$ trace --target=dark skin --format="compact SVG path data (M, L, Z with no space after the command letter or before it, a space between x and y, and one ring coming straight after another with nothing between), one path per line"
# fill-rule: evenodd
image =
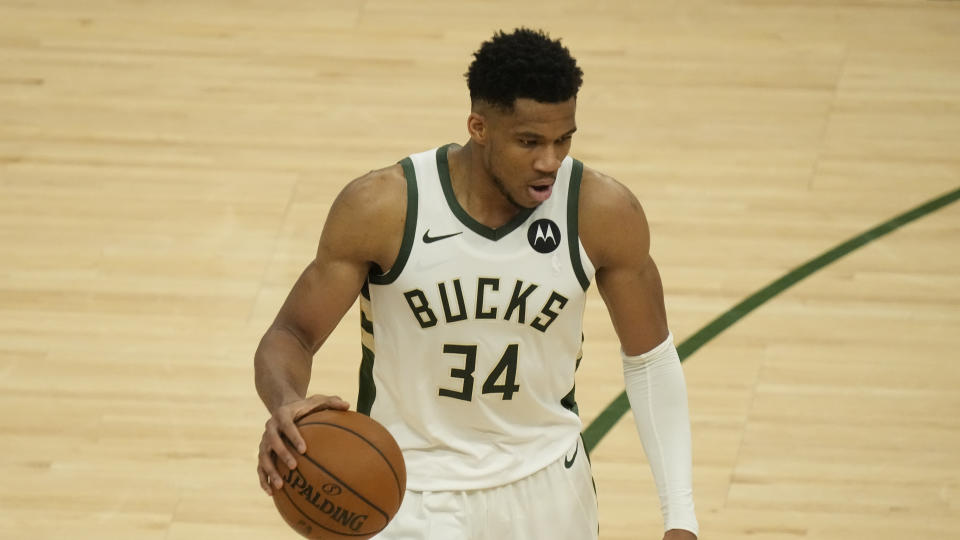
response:
M293 422L310 411L327 408L346 410L350 405L336 395L307 395L313 357L356 299L373 264L384 270L392 267L401 245L406 209L406 186L401 167L396 165L367 174L347 185L334 202L323 229L315 258L304 270L258 347L255 357L256 387L270 414L261 440L257 472L261 486L269 496L283 485L273 463L273 455L295 468L293 457L281 438L283 433L301 453L307 448ZM576 100L559 103L543 103L528 99L517 99L511 111L484 103L475 103L467 120L469 142L448 152L453 190L460 204L474 219L492 228L503 226L524 208L535 208L548 193L563 159L568 155L575 127ZM614 179L585 168L581 186L580 205L580 238L596 270L596 280L625 354L639 355L652 349L668 337L661 279L649 252L649 227L639 202L630 191ZM684 530L667 530L663 540L694 540L696 535Z

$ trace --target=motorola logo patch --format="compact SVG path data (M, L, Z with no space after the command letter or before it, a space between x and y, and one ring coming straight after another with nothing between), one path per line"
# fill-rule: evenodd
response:
M560 227L550 219L541 219L532 223L528 230L528 240L531 246L536 251L544 254L552 252L559 247L561 239Z

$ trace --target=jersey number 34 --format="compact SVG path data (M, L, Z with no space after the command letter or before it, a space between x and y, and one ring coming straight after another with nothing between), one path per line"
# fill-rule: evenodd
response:
M516 382L516 377L518 353L518 344L510 344L506 349L497 364L486 378L481 389L481 394L501 394L501 400L512 400L513 394L521 388ZM477 350L477 345L466 345L444 344L442 353L447 354L463 355L464 359L463 368L451 368L450 377L462 380L461 390L452 390L445 388L439 388L439 395L471 402L473 396L474 374L476 368Z

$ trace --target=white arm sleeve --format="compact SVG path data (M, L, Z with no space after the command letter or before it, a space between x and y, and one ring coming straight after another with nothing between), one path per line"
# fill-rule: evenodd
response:
M671 332L665 341L649 352L636 356L622 355L626 391L644 450L647 456L659 495L665 530L682 529L698 534L698 524L695 514L692 490L691 432L685 380Z

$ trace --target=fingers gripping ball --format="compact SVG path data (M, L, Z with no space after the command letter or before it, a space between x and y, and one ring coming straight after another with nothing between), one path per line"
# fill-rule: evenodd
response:
M296 422L307 447L306 454L301 454L285 441L297 461L297 467L291 470L280 460L275 460L275 464L284 481L283 488L275 492L273 498L278 511L287 523L300 534L311 539L336 540L344 539L361 540L369 538L381 531L397 512L403 497L406 481L405 465L399 446L387 430L368 416L352 411L322 410L306 415Z

